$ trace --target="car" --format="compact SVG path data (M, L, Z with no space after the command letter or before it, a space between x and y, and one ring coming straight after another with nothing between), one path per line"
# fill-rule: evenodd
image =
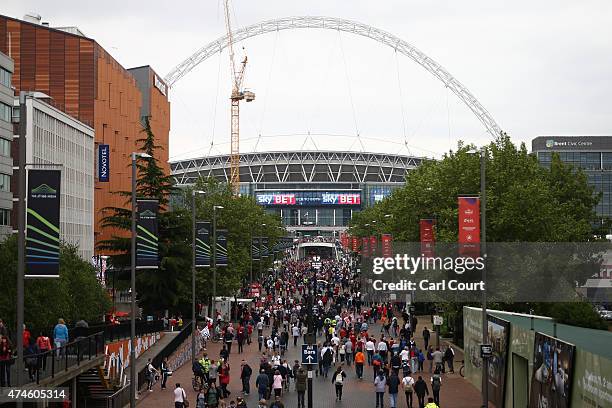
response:
M608 321L612 321L612 311L607 311L607 313L603 314L602 313L602 318Z

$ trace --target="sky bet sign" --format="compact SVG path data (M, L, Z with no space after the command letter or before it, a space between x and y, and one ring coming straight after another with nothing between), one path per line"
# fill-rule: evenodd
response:
M310 191L278 192L262 192L256 192L256 200L258 204L265 206L318 206L322 205L341 206L359 206L361 203L361 197L360 192L332 192Z
M110 157L110 150L109 145L104 144L100 144L98 148L98 182L108 182L109 180L110 165L109 161Z

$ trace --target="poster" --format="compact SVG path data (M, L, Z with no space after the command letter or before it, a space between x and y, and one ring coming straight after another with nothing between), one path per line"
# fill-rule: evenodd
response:
M28 170L28 179L26 233L26 278L37 277L59 277L60 214L60 194L61 174L59 170L34 170Z
M571 394L571 385L573 381L573 377L575 346L536 331L534 345L533 373L531 382L529 405L530 408L570 408Z
M458 197L458 220L459 234L458 238L459 248L459 253L462 255L479 256L480 230L480 202L478 197Z
M228 264L227 237L228 231L225 229L220 229L216 231L216 266L227 266Z
M420 223L420 232L421 252L424 257L434 257L434 250L435 240L434 229L435 221L432 219L421 219L419 225Z
M382 256L387 258L392 257L393 257L393 244L392 235L390 234L382 234L381 238L382 244Z
M506 368L507 367L510 323L506 321L490 315L487 316L488 326L488 344L492 345L493 352L488 362L488 368L489 372L488 381L488 389L489 401L493 403L495 407L502 408L504 404L505 392Z
M137 202L136 239L136 269L158 269L158 222L157 218L158 208L158 201L149 199L139 199Z
M211 267L211 250L210 243L211 223L208 221L202 221L200 222L196 222L196 252L195 267Z
M251 249L252 257L253 260L260 260L260 238L258 237L253 237L251 246L252 245Z

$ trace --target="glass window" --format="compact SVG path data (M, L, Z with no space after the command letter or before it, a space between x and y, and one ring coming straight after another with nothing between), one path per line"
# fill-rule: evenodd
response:
M0 191L10 192L10 176L5 174L0 174Z
M609 153L604 152L603 154L602 152L602 158L603 170L612 170L612 153L608 152Z
M8 105L3 103L0 103L0 120L3 120L7 122L11 122L12 110L11 106Z
M11 211L7 209L0 209L0 225L9 226L10 224L10 215Z
M4 68L0 68L0 83L5 86L7 87L11 87L12 74Z
M11 142L5 139L0 138L0 156L3 156L10 157L11 153Z

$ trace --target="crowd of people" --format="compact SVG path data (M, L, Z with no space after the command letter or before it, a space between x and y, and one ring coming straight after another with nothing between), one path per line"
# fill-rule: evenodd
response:
M291 388L297 393L297 408L305 408L308 369L298 361L287 359L287 349L297 346L303 335L314 334L318 348L318 366L314 367L315 376L331 380L337 401L342 401L344 384L354 378L358 381L371 380L376 407L398 407L398 393L403 390L408 407L429 408L439 407L440 393L445 362L452 373L454 351L449 347L443 351L429 344L430 334L428 328L423 327L424 348L417 347L414 335L417 329L417 319L409 314L402 303L363 304L360 289L360 279L354 260L347 256L337 261L324 261L316 268L306 261L297 261L289 256L260 281L263 294L250 305L239 305L235 311L237 323L223 322L221 318L211 320L200 329L204 343L215 335L224 341L218 357L209 355L206 349L192 367L194 375L201 385L196 396L196 408L247 407L246 396L250 395L252 384L257 395L258 408L282 408ZM242 388L233 399L228 386L230 379L230 359L233 342L238 344L238 357L243 352L243 344L250 344L252 335L256 338L260 359L253 367L245 360L241 359L239 372ZM180 408L187 397L183 388L175 393L175 405ZM371 371L371 377L364 372L367 366Z

